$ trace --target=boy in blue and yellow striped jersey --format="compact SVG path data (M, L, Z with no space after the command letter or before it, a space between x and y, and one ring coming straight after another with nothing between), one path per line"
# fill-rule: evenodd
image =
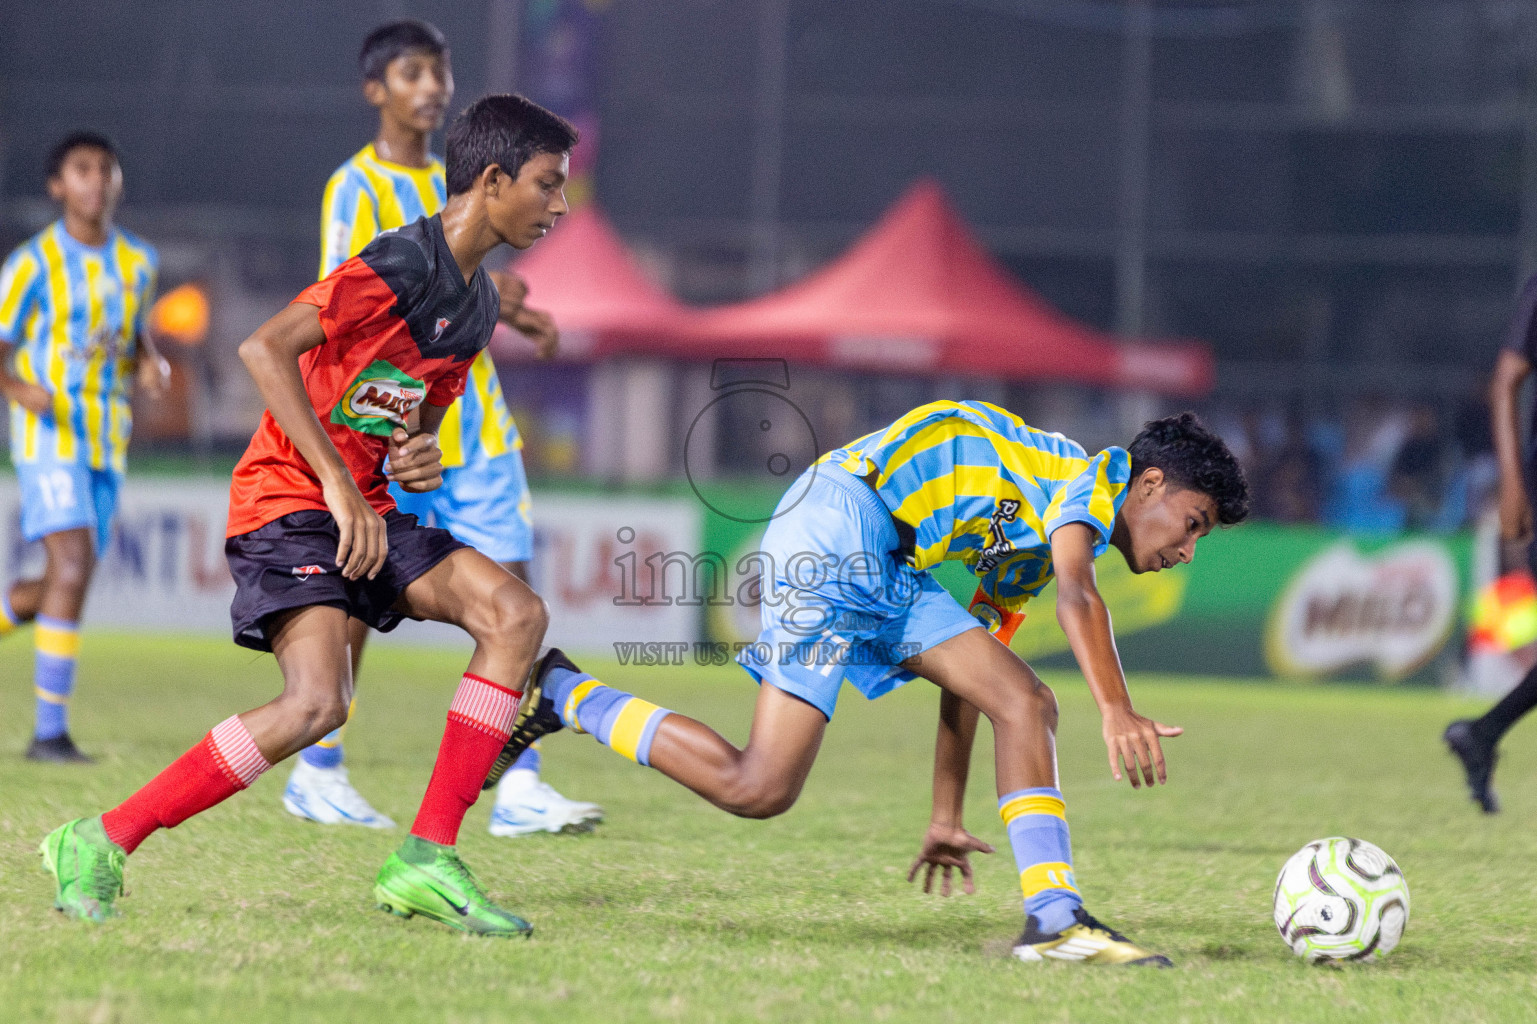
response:
M756 557L763 581L762 633L740 660L761 685L749 743L742 751L702 724L604 685L553 650L537 667L499 765L539 736L566 726L586 733L640 764L651 765L732 814L762 819L792 806L810 770L844 681L872 700L920 676L942 688L932 819L909 879L926 867L925 891L940 868L946 896L954 868L972 892L969 853L992 851L962 827L962 801L978 715L987 715L995 734L998 806L1017 861L1027 922L1013 950L1020 959L1170 965L1086 914L1077 888L1055 758L1056 702L1051 692L1007 646L1027 601L1056 578L1058 617L1099 707L1114 777L1125 771L1134 787L1166 779L1160 739L1180 733L1133 711L1105 607L1095 587L1094 559L1115 546L1134 572L1158 571L1192 559L1197 541L1219 523L1234 524L1247 516L1247 485L1226 446L1189 413L1149 423L1127 449L1113 447L1092 456L1060 434L1038 431L999 407L971 401L931 403L825 456L805 472L780 503ZM960 560L980 581L970 612L962 608L926 570L945 560Z
M122 173L113 144L103 136L82 132L69 135L52 149L47 168L48 194L62 206L62 217L16 249L0 268L0 388L11 410L10 452L21 489L23 537L44 542L47 563L42 578L17 581L0 594L0 634L34 620L36 716L27 758L65 763L91 760L77 750L68 732L67 709L74 688L80 617L97 555L105 548L124 472L131 424L129 380L159 394L170 370L143 329L156 281L157 255L151 246L111 223L122 189Z
M439 213L447 197L444 164L429 150L430 135L440 127L454 91L449 51L443 35L431 24L409 19L384 24L367 35L359 55L365 99L379 111L380 125L376 138L331 174L322 199L322 279L382 233ZM489 350L481 352L472 363L463 397L449 406L438 433L444 471L443 486L428 494L411 494L393 486L391 492L401 512L417 515L422 524L442 527L526 580L533 544L530 498L521 455L522 439L507 407ZM341 728L301 754L284 792L284 807L296 816L323 823L389 828L394 824L352 787L344 763ZM537 832L586 831L602 819L598 805L569 800L539 779L540 750L530 749L499 791L491 821L492 834L514 836ZM522 304L528 288L515 274L491 272L501 296L501 318L535 344L541 356L553 354L559 339L551 316ZM351 636L354 676L358 671L368 629L355 619Z

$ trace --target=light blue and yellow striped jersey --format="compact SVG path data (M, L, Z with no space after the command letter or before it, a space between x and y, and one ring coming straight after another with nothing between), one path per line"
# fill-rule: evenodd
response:
M1063 435L1033 429L1008 411L980 401L941 401L918 407L891 424L821 458L863 478L875 471L873 486L912 543L911 565L920 571L946 560L961 560L977 576L986 595L1007 611L1017 611L1054 578L1049 539L1058 526L1083 521L1096 531L1095 558L1105 551L1130 479L1130 459L1126 450L1114 446L1093 456Z
M365 247L378 234L438 213L447 201L444 165L434 156L428 168L411 168L381 160L371 142L335 171L326 185L322 206L322 236L321 279ZM472 364L464 396L449 407L438 433L445 468L462 466L476 458L503 455L524 447L515 423L507 407L489 350L483 350Z
M120 228L112 228L104 245L92 248L69 235L60 219L14 250L0 269L0 340L13 346L16 377L47 388L53 395L52 414L41 416L11 402L11 456L14 463L53 460L84 463L93 468L124 471L132 421L129 385L137 346L156 283L158 256L151 246Z

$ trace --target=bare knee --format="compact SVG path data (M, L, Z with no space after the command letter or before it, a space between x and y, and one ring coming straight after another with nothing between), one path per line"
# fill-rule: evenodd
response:
M338 692L325 693L314 691L286 694L280 700L282 710L292 732L303 746L307 746L323 738L346 723L349 712L349 702Z
M744 777L736 779L716 803L723 809L736 816L751 819L767 819L784 813L792 807L798 798L800 786L782 779Z
M94 570L95 554L89 538L73 538L50 546L46 573L50 583L72 589L83 589L89 582Z
M1054 734L1058 724L1058 704L1053 691L1032 674L1027 681L1023 681L1016 687L1011 687L1002 701L988 716L995 728L1033 729L1043 727Z
M545 601L525 586L509 585L498 587L468 627L477 642L531 648L536 648L541 642L548 626L549 612Z

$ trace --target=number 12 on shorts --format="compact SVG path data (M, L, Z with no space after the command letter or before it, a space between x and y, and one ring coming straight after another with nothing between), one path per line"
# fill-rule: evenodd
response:
M59 470L42 474L37 479L39 491L45 507L50 511L73 508L77 502L73 478L67 471Z

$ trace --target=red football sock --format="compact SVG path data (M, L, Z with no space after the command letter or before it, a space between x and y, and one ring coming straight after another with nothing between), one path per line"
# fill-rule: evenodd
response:
M429 784L410 834L445 846L455 846L464 815L477 799L490 768L509 736L520 693L466 672L451 705L444 735Z
M217 804L250 785L261 774L270 768L239 716L233 716L218 725L199 742L119 806L101 816L107 837L130 854L156 829L172 827Z

